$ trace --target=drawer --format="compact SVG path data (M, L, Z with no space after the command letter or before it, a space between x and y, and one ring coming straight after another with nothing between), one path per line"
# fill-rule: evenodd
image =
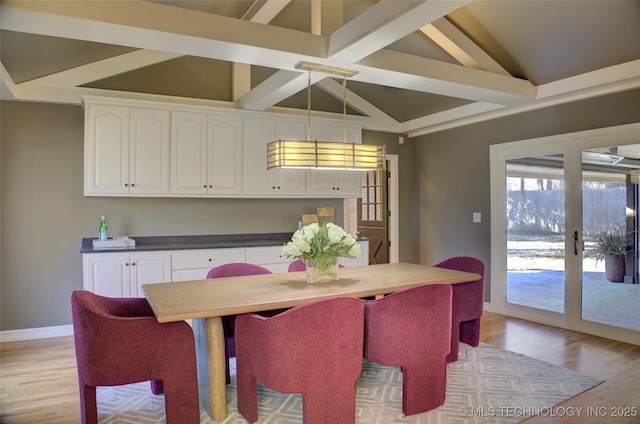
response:
M292 260L281 256L282 246L266 246L264 247L251 247L246 249L247 257L247 262L259 265L266 264L288 263Z
M203 268L209 269L215 266L226 263L237 262L246 262L245 248L227 248L223 249L188 250L172 253L172 270L196 269Z

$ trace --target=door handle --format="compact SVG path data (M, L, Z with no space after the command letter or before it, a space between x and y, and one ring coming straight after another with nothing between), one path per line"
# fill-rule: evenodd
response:
M574 239L574 255L578 256L579 239L578 235L578 231L576 230L574 233L573 237Z

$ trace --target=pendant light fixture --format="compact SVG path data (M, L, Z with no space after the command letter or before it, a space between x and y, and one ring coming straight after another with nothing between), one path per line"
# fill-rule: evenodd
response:
M347 142L346 109L346 78L356 75L356 71L305 62L301 62L296 65L296 69L308 70L307 105L307 140L278 140L267 144L267 169L308 169L358 171L368 171L385 169L385 146L359 144ZM343 80L343 142L311 140L311 71L321 72L341 76Z

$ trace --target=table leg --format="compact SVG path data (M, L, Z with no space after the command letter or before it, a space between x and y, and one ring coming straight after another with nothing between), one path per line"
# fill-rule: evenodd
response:
M199 386L200 400L209 416L216 421L222 421L227 417L226 402L226 380L225 343L221 317L212 317L210 318L193 320L193 326L196 339L196 346Z

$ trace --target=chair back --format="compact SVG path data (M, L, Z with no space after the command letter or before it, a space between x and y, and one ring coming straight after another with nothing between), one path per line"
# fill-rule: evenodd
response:
M288 272L306 271L306 265L304 261L300 259L296 259L289 264L288 268Z
M479 318L483 314L484 300L484 290L485 266L483 262L477 258L466 256L457 256L442 261L433 266L437 267L467 272L479 274L481 276L480 280L471 282L453 285L453 314L457 319L458 322Z
M261 266L249 263L229 263L220 265L211 269L208 273L206 278L208 279L241 276L265 274L270 274L271 271Z
M427 284L398 291L377 300L370 300L365 303L365 333L364 356L372 361L392 366L400 366L416 360L420 361L420 356L446 356L449 352L449 344L451 332L451 310L452 288L446 284Z
M303 397L303 423L320 423L355 422L355 402L356 380L361 373L364 323L364 300L347 297L340 297L320 300L297 306L272 317L266 317L255 314L244 314L236 317L236 335L238 383L238 410L250 422L257 420L256 396L256 380L274 390L287 393L301 393Z
M452 289L450 285L442 284L426 284L399 291L378 300L373 300L365 302L365 332L364 355L367 359L384 365L401 367L403 376L402 410L405 415L417 414L436 408L444 403L446 394L446 363L450 348L452 317Z

